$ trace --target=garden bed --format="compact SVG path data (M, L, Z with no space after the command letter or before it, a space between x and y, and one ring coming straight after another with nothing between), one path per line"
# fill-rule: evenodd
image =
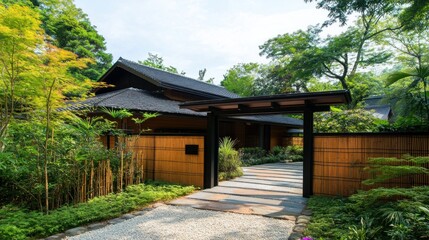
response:
M32 211L12 205L3 206L0 210L0 239L33 239L46 237L63 231L72 228L91 223L114 218L131 211L140 209L154 202L170 200L193 192L195 188L191 186L182 186L156 182L152 182L145 184L133 185L126 188L124 192L104 196L95 198L85 203L81 203L73 206L65 206L52 211L47 215L36 211Z
M316 196L311 198L308 203L308 208L312 210L312 217L305 234L313 239L393 239L429 239L429 198L429 186L424 187L404 188L396 188L390 189L380 188L361 192L348 198L322 197Z

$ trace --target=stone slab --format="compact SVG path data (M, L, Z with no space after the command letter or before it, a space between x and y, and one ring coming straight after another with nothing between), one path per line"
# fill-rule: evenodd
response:
M296 193L300 194L302 193L302 189L298 188L294 188L278 186L264 185L260 184L246 183L230 181L219 182L219 186L230 187L243 188L252 189L265 190L282 192L287 193Z
M70 229L66 231L65 230L65 235L68 236L74 236L84 233L88 231L88 228L86 227L75 227L77 228Z
M246 175L239 178L240 179L251 179L262 180L260 179L276 182L284 182L297 183L301 183L303 182L302 177L297 178L293 178L289 177L290 176L284 178L282 177L275 177L265 176L263 177Z
M66 238L66 237L65 233L60 233L58 234L53 235L51 236L44 239L46 240L58 240Z
M303 204L292 202L280 200L273 199L259 198L243 196L232 195L228 194L217 193L213 193L202 191L191 195L187 198L195 199L211 201L215 201L234 204L256 204L274 206L281 206L285 207L296 208L299 213L304 209L305 205Z
M102 228L108 225L107 222L102 222L100 223L96 223L88 225L88 229L90 230L94 230Z
M302 183L296 183L290 182L285 179L284 181L272 181L265 179L255 179L241 178L242 177L231 180L235 182L251 183L267 185L272 186L281 186L294 188L298 188L302 189Z
M109 224L115 224L120 223L126 220L122 218L115 218L108 221Z
M274 199L293 202L306 204L307 200L306 198L303 198L301 194L288 193L272 191L252 189L247 189L227 187L218 186L213 188L204 190L204 192L225 194L245 196L259 198L270 199Z
M135 215L131 214L124 214L126 215L121 215L123 216L119 217L126 220L131 219L135 217Z
M195 208L209 210L230 212L244 214L262 215L263 216L276 218L289 220L294 222L299 214L295 209L290 209L285 207L279 206L271 206L256 204L239 204L225 203L209 201L200 200L196 199L183 198L170 202L170 204L175 205L190 206Z

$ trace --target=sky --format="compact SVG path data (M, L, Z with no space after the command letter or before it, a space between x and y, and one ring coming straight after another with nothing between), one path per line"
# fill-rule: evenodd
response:
M321 23L327 19L327 12L321 9L317 9L314 3L306 3L302 0L120 0L75 0L75 4L87 14L91 22L105 38L108 52L112 53L115 61L120 57L134 61L147 59L149 53L156 54L164 59L164 64L176 67L180 72L184 71L188 77L197 78L200 69L207 69L205 79L215 77L215 83L219 84L227 70L237 64L250 62L267 63L267 59L259 54L259 46L269 39L281 34L294 32L300 29L305 29L310 25ZM337 26L332 26L324 32L333 35L340 33L342 29Z

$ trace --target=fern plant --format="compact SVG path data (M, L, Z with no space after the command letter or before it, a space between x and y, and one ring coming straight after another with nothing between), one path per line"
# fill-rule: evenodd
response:
M370 174L371 178L362 182L367 185L371 185L388 181L395 178L406 176L410 176L418 174L429 174L429 170L427 167L429 163L429 157L413 157L409 155L405 155L401 158L369 158L369 166L364 169Z

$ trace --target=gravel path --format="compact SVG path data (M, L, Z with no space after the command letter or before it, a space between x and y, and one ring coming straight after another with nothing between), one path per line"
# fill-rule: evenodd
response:
M154 209L145 214L117 224L112 225L76 236L67 238L71 240L119 239L123 240L130 239L287 239L290 233L294 223L290 221L275 219L252 215L246 215L230 213L201 210L190 207L164 205Z

